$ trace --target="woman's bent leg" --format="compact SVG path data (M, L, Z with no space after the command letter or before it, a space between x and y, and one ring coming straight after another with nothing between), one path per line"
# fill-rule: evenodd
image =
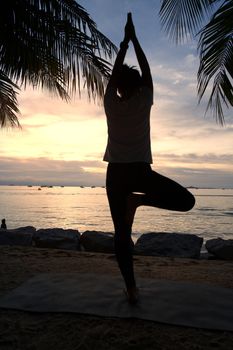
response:
M142 198L142 205L154 206L159 208L177 211L188 211L192 209L195 203L195 199L191 192L176 182L156 172L151 170L147 175L145 179L145 183L140 186L140 190L146 194L140 198Z

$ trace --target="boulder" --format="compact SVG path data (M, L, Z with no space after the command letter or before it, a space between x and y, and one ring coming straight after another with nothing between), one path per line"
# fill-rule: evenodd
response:
M72 250L79 250L80 234L78 230L69 229L55 228L50 228L48 229L40 229L36 231L33 237L33 241L34 241L36 247L43 248L52 248Z
M212 254L217 258L227 260L233 260L233 239L231 239L225 240L221 238L217 238L215 239L211 239L207 241L206 242L205 246L207 250L210 254Z
M135 254L154 256L172 257L193 258L199 258L202 245L203 239L193 234L171 233L155 232L143 234L137 241L134 250Z
M0 232L0 245L8 245L12 246L16 245L25 246L31 246L32 244L33 236L37 229L31 226L25 226L27 227L22 227L15 229L1 229Z
M80 243L86 251L98 252L105 253L114 253L114 237L113 233L108 232L94 231L86 231L81 235L80 242Z

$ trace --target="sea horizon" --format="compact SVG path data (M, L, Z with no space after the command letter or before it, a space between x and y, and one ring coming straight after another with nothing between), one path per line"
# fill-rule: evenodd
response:
M103 188L107 187L105 185L93 184L92 185L88 184L52 184L54 183L48 184L33 184L28 183L22 184L13 183L3 184L0 183L0 186L12 187L12 186L27 187L50 187L48 188L57 187L86 187L99 188ZM187 185L189 186L184 186L185 188L194 189L227 189L225 190L229 189L229 190L233 189L233 185L232 187L226 186L228 187L220 186L201 186Z

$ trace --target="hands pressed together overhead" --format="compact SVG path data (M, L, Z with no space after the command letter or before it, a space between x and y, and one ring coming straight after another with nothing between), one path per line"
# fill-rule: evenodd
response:
M132 14L130 13L128 13L127 18L127 22L125 26L125 41L126 39L129 43L129 41L134 39L136 35L135 32L135 30L132 18Z
M139 66L141 71L142 85L146 86L153 91L153 83L149 65L146 57L136 35L135 29L132 18L132 14L129 12L127 15L127 20L124 31L124 38L120 45L120 49L118 52L114 65L111 76L109 81L108 86L114 86L116 89L120 77L122 72L122 66L127 52L129 41L131 41L133 45Z
M135 28L133 22L132 18L132 14L130 13L128 13L127 16L127 21L125 27L125 34L122 44L121 42L121 47L123 46L127 46L130 40L131 40L133 43L136 38Z

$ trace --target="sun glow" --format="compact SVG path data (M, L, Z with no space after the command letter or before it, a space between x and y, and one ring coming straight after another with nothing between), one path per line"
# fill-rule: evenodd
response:
M24 158L37 157L46 157L51 159L74 160L83 160L103 155L106 143L106 123L103 108L94 104L90 104L86 99L67 104L63 101L51 99L45 96L43 100L40 92L28 91L23 94L21 107L22 117L21 119L22 129L6 130L2 132L1 139L1 155L6 155L12 157Z

